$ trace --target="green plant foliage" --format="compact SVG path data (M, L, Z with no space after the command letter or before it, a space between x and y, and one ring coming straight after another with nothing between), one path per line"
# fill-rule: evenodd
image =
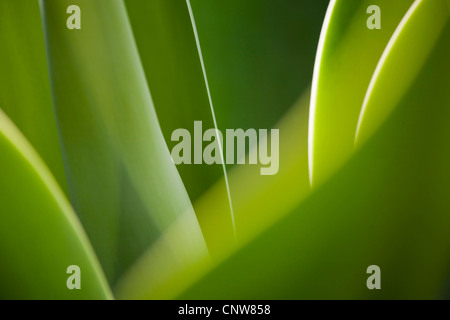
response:
M308 180L307 159L307 132L309 104L309 89L286 114L275 127L280 129L280 168L278 174L271 176L260 176L260 167L252 165L243 165L234 167L230 172L229 179L230 184L233 188L233 201L236 219L238 244L241 245L268 226L284 214L291 210L308 195L310 188ZM219 199L216 195L218 189L223 188L219 183L213 187L198 201L197 206L208 207ZM218 222L212 217L208 223L219 226ZM223 248L225 252L232 248ZM250 152L257 152L253 148Z
M308 182L302 177L307 168L303 157L307 157L307 141L301 139L306 138L302 131L308 128L303 117L307 114L308 104L307 98L313 69L315 51L322 21L328 1L283 1L274 6L271 1L264 0L234 1L203 1L191 0L192 6L203 51L204 62L208 73L209 83L216 111L219 128L249 128L262 129L273 128L280 129L280 171L274 176L260 176L259 166L251 165L239 165L229 169L229 183L236 225L237 244L240 245L284 213L294 203L298 203L309 189ZM219 209L225 207L225 202L221 195L225 190L223 183L219 181L194 203L195 210L207 211L214 207ZM235 250L222 240L221 222L211 214L207 224L213 226L215 231L213 235L220 247L219 254ZM252 148L251 152L256 152L256 148Z
M200 57L186 1L182 0L171 1L163 0L151 1L127 0L126 5L149 86L164 136L170 150L180 142L171 140L173 131L180 128L189 130L194 140L194 121L202 121L203 130L216 128L208 95L207 87L202 69ZM234 230L228 195L224 178L223 165L194 164L193 155L191 164L179 164L178 169L191 200L193 203L218 180L223 187L219 196L220 200L204 210L193 205L211 254L217 253L219 245L223 243L229 246L234 242ZM220 239L215 240L218 230L207 223L208 215L213 215L220 220Z
M278 1L275 6L273 0L236 0L218 1L190 0L195 18L203 52L203 56L216 113L219 128L250 128L261 129L274 128L303 93L306 88L310 87L316 49L322 23L329 0L290 0Z
M42 0L33 2L0 0L0 109L0 299L113 299L150 299L433 299L448 296L448 277L450 268L449 201L450 179L450 90L450 0L337 0L325 1L288 0L275 4L271 0L225 1L183 0ZM173 130L185 127L193 134L194 121L203 121L203 129L280 129L279 172L272 176L261 176L259 165L224 166L175 165L169 152L178 141L171 141ZM82 290L70 290L65 286L70 264L82 267ZM368 290L366 283L368 265L380 265L382 290ZM82 7L81 30L69 30L66 25L69 4ZM366 26L371 4L381 7L381 29L371 29ZM249 146L248 156L257 151L257 146Z
M116 0L106 2L86 0L73 1L46 0L41 1L56 114L62 142L71 200L98 255L110 283L114 283L127 268L154 242L159 238L164 230L182 216L184 223L182 231L178 236L180 241L190 245L191 250L206 250L201 232L189 199L175 166L172 162L157 120L130 27L123 2ZM65 25L65 16L60 14L72 3L84 7L83 28L79 33L58 26Z
M120 299L170 299L181 293L185 288L190 286L212 266L217 259L213 260L201 247L192 247L192 243L186 242L185 237L181 236L184 232L186 223L185 219L180 219L164 232L164 234L121 278L115 287L115 295Z
M447 15L445 28L423 66L422 71L414 80L407 93L397 105L397 109L381 128L338 173L320 188L300 207L204 278L181 298L192 298L207 295L211 298L385 298L411 297L436 298L443 292L442 280L448 267L449 239L445 227L449 222L447 213L448 201L444 191L449 187L448 174L443 174L450 157L450 153L444 150L448 139L440 139L448 136L450 114L445 106L450 103L450 96L444 88L450 84L448 56L450 52L448 37L450 26ZM378 260L381 266L390 270L382 291L370 292L364 287L365 267ZM421 19L408 19L398 38L406 37L409 30L415 30ZM430 10L430 6L422 5L416 9L418 15ZM387 64L385 72L391 72L399 65ZM436 103L432 110L427 108L430 96ZM434 31L430 27L428 37L435 38ZM265 277L254 277L256 270ZM430 145L430 141L435 141L439 138L441 142ZM432 207L432 214L423 215ZM387 77L378 81L391 81ZM212 288L222 287L220 292ZM420 64L424 59L416 59Z
M46 61L44 40L41 25L38 2L25 0L12 1L8 0L0 0L0 40L1 44L0 57L0 107L14 122L42 157L65 192L67 192L67 186L53 109Z
M309 94L305 94L293 107L277 126L284 134L280 142L280 171L277 175L261 178L259 174L259 168L249 165L233 168L229 177L231 185L240 186L233 198L238 230L237 238L239 247L244 245L298 205L309 193L309 188L307 164L307 131ZM146 257L137 263L134 269L124 278L116 291L119 298L136 299L169 299L175 297L201 277L206 272L235 252L236 248L225 243L220 247L221 251L212 262L203 256L189 257L183 265L176 265L173 272L166 282L161 283L159 274L154 261L168 260L164 242L151 251ZM224 187L223 183L217 183L198 201L197 207L206 209L216 204ZM220 220L211 215L207 221L211 228L217 229L220 236ZM218 244L220 238L216 237ZM165 235L170 236L175 233Z
M309 129L309 161L310 179L313 186L321 184L338 168L349 158L354 146L355 133L359 115L366 91L374 71L386 45L403 17L413 2L412 0L391 1L387 0L371 1L355 1L337 0L331 2L328 16L324 24L315 67L315 73L313 82L311 106ZM383 8L383 12L388 13L383 15L381 30L370 30L366 27L367 9L370 5L377 5Z
M414 80L425 62L448 21L448 13L445 1L416 1L400 26L397 33L392 39L378 65L379 66L373 76L371 84L367 93L365 102L361 111L358 127L359 140L367 139L388 116Z
M211 73L210 87L217 83L221 83L223 88L212 95L215 102L225 108L227 101L220 98L240 97L246 105L244 109L238 104L229 105L222 112L228 127L250 127L263 128L267 123L280 129L280 170L275 176L260 176L259 166L243 165L234 167L229 173L229 177L236 220L238 246L242 246L282 216L290 211L307 196L309 189L307 162L307 129L309 98L309 89L306 84L311 80L314 55L313 49L320 30L320 25L303 9L311 4L303 1L292 3L281 3L278 14L272 16L269 4L252 1L245 2L245 15L231 9L242 8L242 3L232 2L213 2L191 1L194 11L202 44L208 49L204 51L207 69L216 71ZM118 296L124 298L170 298L188 286L212 266L225 258L234 251L235 247L223 240L221 220L216 217L227 213L227 200L222 195L226 192L224 182L220 181L208 190L194 205L195 209L206 212L215 207L215 215L209 215L204 221L214 232L211 236L220 249L213 264L207 261L200 260L194 269L190 263L183 271L182 267L164 286L156 287L153 279L158 277L152 266L153 255L141 260L130 274L124 278L117 291ZM277 40L282 47L293 45L297 54L289 57L282 57L285 61L278 61L267 70L267 62L263 60L269 56L282 59L272 52L274 36L261 38L253 31L259 28L269 28L267 24L276 28L278 37L282 31L283 39ZM300 88L290 88L286 87L269 90L263 89L269 80L262 77L269 72L273 75L271 83L275 85L282 83L298 83ZM228 117L235 112L243 112L256 102L261 111L250 117ZM297 97L305 85L305 92L284 116L286 97ZM286 58L294 70L287 70L280 75L276 67L286 62ZM322 17L322 9L325 2L317 1L313 7L315 15ZM291 17L287 18L280 13L295 10L304 14L301 18ZM299 39L291 32L292 24L304 29ZM251 15L252 10L262 10L268 19L261 21L258 15ZM247 50L249 60L244 63L236 58ZM238 63L240 67L224 68L222 63ZM249 86L246 82L249 76L256 85ZM259 50L252 50L249 46L258 45ZM245 93L238 85L245 85ZM217 16L218 20L211 21L212 16ZM273 121L281 116L279 123ZM217 212L221 207L224 212ZM259 97L263 93L264 98Z
M446 289L445 281L449 267L450 240L447 227L450 222L448 212L449 202L447 191L450 186L450 177L447 169L450 158L448 147L450 133L450 95L447 89L450 84L449 64L450 45L448 41L450 26L448 22L420 72L387 120L380 128L334 176L314 191L306 201L290 214L205 276L178 298L193 299L203 297L229 299L305 298L372 299L430 299L442 297ZM367 265L378 264L385 272L382 281L382 290L369 291L365 286ZM434 104L429 105L432 96Z
M0 299L110 299L111 293L96 257L76 216L58 185L33 148L1 110L0 112L0 165L2 169L0 175L0 201L2 208L0 215L0 254L2 263L0 263ZM65 272L68 266L75 264L83 269L83 290L68 290L65 284L68 276Z

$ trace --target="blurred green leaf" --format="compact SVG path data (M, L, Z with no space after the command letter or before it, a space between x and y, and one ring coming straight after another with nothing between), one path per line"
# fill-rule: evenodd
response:
M308 195L309 189L307 162L307 130L309 99L308 83L312 77L315 43L320 31L320 22L326 9L325 2L287 1L279 4L275 9L266 1L227 2L197 1L193 0L192 4L202 45L207 70L214 70L210 74L210 87L217 86L213 94L214 103L222 108L218 121L229 128L238 127L266 128L273 126L280 129L280 170L275 176L260 176L260 166L250 165L235 166L229 173L229 183L232 189L233 206L236 217L238 247L242 246L294 208ZM132 298L172 298L195 281L215 264L232 254L237 249L221 239L221 221L215 216L225 214L216 211L204 220L211 230L217 230L213 235L220 247L213 264L202 259L186 268L180 268L164 285L156 286L158 275L151 275L152 254L140 261L118 290L119 297ZM195 208L206 212L212 208L226 208L226 199L221 196L226 190L223 182L218 182L194 203ZM264 29L264 38L254 31ZM302 91L306 91L298 100L294 101ZM296 28L304 31L296 33L291 32ZM250 116L245 111L256 109ZM291 104L291 110L282 115ZM280 47L272 46L275 41Z
M442 0L434 1L423 1L419 0L411 7L386 49L369 86L361 112L357 130L357 139L362 143L376 130L392 111L412 83L424 64L446 24L449 16L446 1Z
M446 289L450 264L449 201L450 175L447 165L450 161L450 108L450 73L450 41L450 24L448 18L445 27L419 73L387 120L336 174L315 190L305 202L260 236L214 269L178 298L191 299L206 297L210 299L373 299L441 299ZM381 267L381 290L367 290L367 267L375 264ZM404 31L415 29L408 24L420 23L420 19L410 19ZM398 70L398 66L391 65L386 67ZM421 29L431 33L431 29Z
M170 150L179 142L171 140L173 131L180 128L187 129L191 134L192 144L194 141L194 121L202 121L203 132L215 127L212 110L209 102L207 88L203 73L199 54L186 0L155 0L151 1L127 0L126 4L146 76L164 136ZM193 156L194 150L192 150L192 164L179 164L177 167L193 204L208 188L218 181L223 185L217 203L213 204L204 210L194 205L194 208L211 254L215 254L218 250L218 246L223 244L229 246L234 242L234 230L222 165L194 164ZM206 223L209 215L214 215L215 219L220 220L220 229L212 228Z
M309 130L309 161L310 179L313 186L321 184L338 168L349 158L354 146L355 132L359 115L370 80L378 62L389 40L413 1L409 0L392 1L388 0L373 0L357 1L335 0L330 3L329 10L324 24L316 60L312 91ZM366 25L367 20L371 15L366 13L369 5L378 5L381 10L381 29L370 30Z
M303 189L310 190L306 179L299 184L293 182L308 168L294 165L296 161L303 161L304 151L307 144L302 144L297 138L306 127L300 124L303 119L301 113L307 112L307 106L290 111L289 108L298 103L299 95L305 100L305 92L311 82L316 44L328 0L313 1L295 0L283 1L274 6L272 1L264 0L232 1L203 1L191 0L192 6L203 51L204 62L208 73L209 83L220 129L229 128L280 129L280 171L274 176L261 176L259 165L240 165L235 167L229 166L229 183L235 218L238 244L242 243L283 214L284 209L299 201L304 194ZM223 182L219 182L194 203L195 210L209 211L213 207L220 211L225 205L224 199L220 195L226 191ZM207 223L215 231L213 235L221 245L219 253L228 252L234 249L221 239L221 222L211 214ZM289 192L280 192L282 183L289 187ZM251 152L256 152L255 146L250 146Z
M445 71L450 66L446 58L450 52L449 44L445 41L449 33L448 25L423 72L400 105L399 109L368 144L362 147L338 173L316 191L302 204L256 239L233 254L222 263L211 265L201 264L201 271L194 275L198 281L183 294L176 297L183 299L195 299L207 297L211 299L324 298L388 298L413 297L436 298L442 293L446 270L449 266L450 240L445 227L449 222L447 211L449 203L444 191L450 187L448 174L443 174L450 157L450 152L444 151L448 138L443 141L441 137L450 137L449 114L446 107L450 101L447 88L450 82L449 76ZM377 293L367 290L365 285L367 277L366 268L376 263L390 272L383 277L383 290ZM182 291L189 286L186 282L172 287L172 294ZM429 141L435 141L439 136L441 143L433 145L431 159ZM428 109L430 96L436 103L431 113ZM439 156L438 166L433 166L433 171L422 169L431 167ZM243 196L251 200L252 191L247 191ZM230 183L234 178L234 169L230 176ZM150 297L148 292L139 297ZM430 77L436 77L436 81L430 82ZM282 192L287 190L280 186Z
M315 53L322 23L329 0L288 0L278 1L275 6L273 0L238 0L216 1L190 0L195 17L212 96L214 103L219 129L229 128L258 129L274 128L311 83ZM232 192L232 199L236 195Z
M121 278L115 287L115 295L120 299L173 299L176 295L180 294L182 290L191 285L210 268L212 263L218 259L212 260L205 250L202 248L195 247L195 243L187 242L184 236L186 222L185 217L181 217L178 221L170 226L158 240L149 249Z
M0 299L108 299L112 297L108 285L88 240L76 216L55 180L38 155L25 138L1 110L0 113L0 181L0 202L2 206L0 213L0 254L1 258L0 269ZM69 290L66 286L67 279L70 275L65 272L70 265L79 265L81 272L81 282L82 290Z
M307 153L307 137L309 102L309 87L295 104L275 126L280 132L279 170L276 175L268 176L261 176L259 166L251 165L242 165L234 167L229 174L230 185L233 186L233 203L236 216L238 241L241 245L265 229L282 216L292 210L308 195L310 188L308 180ZM217 190L223 187L217 183L198 201L197 206L207 208L217 201ZM219 222L212 217L208 223L220 228ZM230 250L233 248L224 248L225 252ZM257 149L253 149L249 152L257 152Z
M298 12L305 1L289 1L274 7L270 0L192 1L211 82L212 95L222 127L280 128L280 172L274 176L260 176L258 166L237 166L229 173L237 226L237 248L230 240L229 211L226 186L220 167L179 168L188 192L171 160L164 136L169 144L171 131L200 119L212 126L207 90L185 1L148 1L126 0L138 42L136 47L122 0L41 0L53 94L71 197L118 298L246 299L345 298L440 298L446 289L450 264L449 205L450 173L447 167L450 160L450 73L450 0L331 1L319 45L311 101L311 112L308 116L308 89L291 110L285 111L309 82L312 50L303 50L301 46L315 40L315 23L308 32L291 32L299 22L307 24L310 11ZM9 263L0 264L3 286L0 297L112 298L83 230L53 178L21 133L0 111L1 181L0 202L6 204L0 216L0 256ZM0 36L9 46L0 63L7 71L9 58L22 75L10 84L0 75L0 99L13 100L19 87L26 88L43 75L22 71L20 61L25 55L15 54L15 38L8 38L11 26L17 25L18 12L13 12L12 19L0 24ZM21 117L32 102L22 97L17 114L11 103L5 108L28 135L37 134L36 143L45 155L45 148L40 131ZM66 290L64 269L70 264L80 264L88 292ZM66 6L76 4L82 7L82 30L66 30ZM367 6L376 4L382 8L382 30L366 29ZM374 264L381 266L383 290L367 290L367 267ZM211 261L187 193L192 197L205 234L217 258ZM34 109L40 125L51 124L48 109L41 116L38 97ZM293 34L301 34L305 41L285 48ZM163 128L161 132L147 85L148 81ZM310 192L308 173L308 137L311 181L315 188ZM324 2L315 1L314 12L319 15ZM208 177L195 187L194 177ZM25 27L19 26L16 32L26 37ZM35 14L27 11L31 22L36 24ZM300 61L294 62L299 51L305 52ZM289 7L293 16L279 14ZM27 41L16 41L23 51ZM355 131L358 135L358 148L354 149ZM0 9L13 10L0 1Z
M53 95L63 148L71 200L95 248L110 283L114 283L154 242L158 240L166 229L179 219L185 221L177 239L185 244L185 254L189 254L189 250L205 252L206 247L191 204L180 177L171 159L157 120L124 5L122 0L103 1L99 0L42 0L42 8ZM65 27L67 15L63 14L69 5L79 5L82 9L82 30L69 30Z
M259 168L251 165L235 167L230 173L230 183L239 187L233 198L235 211L238 215L238 247L242 247L252 239L294 208L308 195L309 189L307 162L307 134L309 95L308 89L306 94L302 96L277 126L284 133L280 137L280 170L277 175L261 178ZM171 277L165 277L163 282L154 261L166 260L170 259L164 249L168 245L163 242L153 248L122 281L117 292L118 298L135 299L170 299L175 297L201 277L209 270L235 252L237 247L223 243L215 259L211 262L204 256L191 256L182 263L172 262L173 270ZM224 201L221 207L225 207L225 201L220 196L225 184L217 183L200 198L196 206L205 211L219 201ZM211 215L204 221L213 229L221 230L220 219L215 215ZM176 231L165 235L167 241L176 242ZM181 243L176 246L183 250Z
M44 40L37 1L21 0L14 1L6 0L0 0L0 11L2 15L0 22L0 41L2 45L0 52L0 106L26 137L47 164L63 190L67 193L67 186L51 97L45 51Z

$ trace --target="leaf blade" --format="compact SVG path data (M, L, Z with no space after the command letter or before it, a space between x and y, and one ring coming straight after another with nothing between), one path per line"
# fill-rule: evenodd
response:
M413 82L434 46L444 28L448 18L445 1L416 1L407 14L388 45L376 69L366 94L359 118L356 135L356 140L358 144L368 139L388 116L402 96ZM405 59L404 50L416 53L409 59ZM401 78L395 65L402 66ZM395 92L389 90L395 85Z
M413 2L408 0L402 1L366 1L349 3L341 0L331 1L329 9L328 20L324 22L324 26L316 60L316 69L314 74L311 101L309 143L309 166L311 183L319 185L348 159L354 148L354 134L359 114L370 80L383 51L394 31ZM367 15L366 10L369 5L377 5L389 14L383 14L382 30L369 30L366 26ZM331 157L335 161L328 161ZM359 81L354 81L356 76Z
M194 164L195 152L203 157L203 150L197 150L198 138L194 128L194 121L201 121L203 131L210 129L217 129L208 83L199 45L199 40L195 32L195 21L186 1L167 1L161 0L144 2L136 0L126 0L126 5L143 66L164 136L171 151L179 142L174 140L173 133L178 129L186 129L190 133L191 141L194 146L189 150L190 164L176 164L192 202L210 252L215 255L221 243L233 244L234 240L233 218L230 201L219 207L218 203L207 210L203 210L195 205L196 200L212 185L216 182L227 184L225 167L221 163L208 165L203 162ZM205 222L212 213L221 219L220 241L214 240L218 229L213 229ZM224 199L230 199L229 195L224 188L220 195ZM200 144L203 144L203 132L200 132ZM214 140L220 144L220 140L215 136Z
M53 93L57 117L65 153L65 162L69 183L69 192L76 211L79 215L95 248L110 283L115 283L120 277L178 217L183 217L186 223L181 238L191 245L192 250L206 249L191 203L178 173L171 159L159 126L135 44L123 1L63 1L43 0L42 6ZM83 25L81 30L69 30L65 27L65 17L62 13L69 4L76 4L83 8ZM98 232L99 228L105 228L108 232Z
M0 165L3 169L1 174L0 197L2 208L0 215L0 251L4 262L0 265L2 281L0 296L9 299L111 299L112 295L96 257L80 223L67 200L49 171L31 146L7 117L0 110L0 147L2 154ZM82 290L69 290L66 286L66 280L69 276L66 272L67 267L74 264L80 266L82 274Z
M0 107L17 126L30 142L47 164L63 190L67 193L67 187L60 145L58 137L50 89L41 24L38 5L37 1L14 1L0 0L0 10L3 16L0 22L0 39L3 47L0 53L0 68L2 72L0 76Z

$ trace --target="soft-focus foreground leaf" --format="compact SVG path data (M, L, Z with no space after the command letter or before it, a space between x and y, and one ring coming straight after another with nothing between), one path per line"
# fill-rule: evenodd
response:
M205 244L188 196L167 148L156 117L123 2L119 0L104 1L82 0L73 1L45 0L41 1L56 114L63 146L71 200L92 242L110 282L114 282L150 245L160 238L164 231L178 219L184 220L176 240L184 244L185 255L206 252ZM79 5L82 9L82 30L67 30L65 9L70 5ZM166 266L160 266L162 273Z
M280 170L277 175L267 177L263 179L259 178L259 168L254 166L236 166L230 173L230 183L239 187L233 198L235 211L238 215L238 246L242 246L266 229L277 220L294 209L308 194L310 188L308 179L307 158L307 132L309 101L309 89L306 94L299 100L280 122L277 126L283 134L280 137ZM125 278L117 292L119 297L136 299L173 298L193 283L215 264L225 259L237 249L233 246L222 246L220 253L213 263L203 257L192 263L190 268L179 268L175 276L163 282L158 275L152 272L151 264L153 255L165 256L164 244L155 247L151 255L141 260L131 272L129 277ZM218 201L223 184L217 183L201 197L196 207L207 209ZM206 222L213 228L220 229L220 220L211 215Z
M215 127L200 58L186 0L156 0L152 1L126 0L126 4L141 59L163 133L170 150L179 143L178 138L172 142L172 134L177 129L187 129L191 135L191 143L201 147L195 140L198 135L194 130L194 121L202 121L203 132ZM222 244L229 246L234 242L234 230L228 195L224 178L224 169L222 165L194 164L194 146L191 151L191 164L178 164L179 171L192 202L206 241L211 253L215 254L218 250L218 246ZM195 206L195 200L219 180L223 187L218 195L218 201L207 208L202 208ZM220 229L212 228L206 222L211 214L220 224ZM200 132L200 142L204 133ZM203 147L199 152L203 155Z
M19 0L15 1L5 0L0 0L0 41L1 45L0 56L0 106L26 137L44 160L65 192L67 187L59 141L56 126L51 97L43 36L39 12L39 6L37 1Z
M259 237L205 276L179 298L187 299L204 298L214 299L321 298L420 299L443 298L450 266L449 201L450 175L448 169L450 158L450 90L450 59L450 24L448 20L444 29L418 75L385 123L376 132L333 177L313 192L308 200ZM369 265L378 265L381 269L381 290L368 290L366 286L368 275L366 271ZM391 65L395 70L408 74L407 70ZM417 23L421 20L412 19L408 23ZM404 58L408 59L410 52L404 52ZM405 30L412 30L413 26L406 25ZM400 79L409 83L411 79ZM432 32L427 27L424 32Z
M105 278L82 227L60 188L45 165L25 138L1 110L0 113L0 182L0 256L0 297L7 299L108 299L112 297ZM70 265L78 265L81 270L81 290L69 290L66 285L67 278L71 275L65 272Z
M310 188L308 178L307 153L307 137L309 102L309 87L302 96L285 115L280 122L275 125L280 131L279 171L273 176L261 176L259 166L251 165L243 165L234 167L229 173L230 184L233 188L233 201L237 225L237 236L239 244L241 245L269 226L283 215L289 212L294 208L308 195ZM217 184L198 201L197 206L206 208L216 202L218 198L216 194L222 186ZM209 224L218 224L212 217ZM258 152L255 147L250 152Z
M321 184L338 168L349 158L354 146L355 132L362 104L373 73L389 40L413 1L409 0L392 1L388 0L369 0L359 1L333 0L330 4L329 10L324 24L316 60L312 92L309 131L309 161L310 179L313 186ZM367 8L372 5L378 5L381 10L381 29L370 30L366 25L368 17Z
M186 222L185 217L181 217L178 221L170 226L164 233L151 247L121 278L115 288L115 293L118 299L172 299L184 289L188 287L209 269L212 264L210 257L204 250L192 250L192 247L195 243L185 241L180 235L184 233Z
M429 1L417 0L411 8L388 45L380 61L374 74L361 111L357 131L357 141L363 143L382 123L397 104L420 71L439 37L448 20L447 0Z

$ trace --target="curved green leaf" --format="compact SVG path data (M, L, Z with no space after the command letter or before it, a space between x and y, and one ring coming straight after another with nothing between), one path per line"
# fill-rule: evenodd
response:
M356 135L358 143L362 143L376 130L392 111L420 71L449 19L449 15L445 0L429 1L417 0L407 14L389 43L379 63L369 86L360 115Z
M205 210L194 205L194 209L211 253L215 255L221 242L231 245L234 241L234 227L224 175L224 167L220 164L194 164L194 149L199 144L195 142L198 133L194 133L194 121L202 121L203 131L216 128L212 106L209 97L209 90L203 72L195 35L186 0L158 0L152 1L126 0L126 4L144 69L156 110L166 142L171 150L180 142L172 140L172 134L177 129L187 129L191 136L191 144L196 146L191 148L191 163L177 166L191 200L194 204L197 199L218 180L224 187L219 195L221 200ZM216 219L220 219L220 243L214 241L218 230L205 223L210 215L214 215ZM203 147L200 151L203 156ZM202 131L200 141L203 137Z
M310 82L314 57L315 42L320 30L320 23L327 1L302 2L292 1L280 3L274 8L271 1L264 0L236 1L195 1L190 1L195 17L212 95L221 128L269 128L277 123L287 109ZM203 129L212 127L211 116L199 58L185 0L169 1L150 1L126 0L127 6L140 54L164 134L170 146L176 144L169 141L173 130L179 128L192 129L194 120L203 119ZM223 178L205 195L197 199L204 191L204 187L218 178L200 165L178 165L179 169L192 200L206 239L211 251L219 254L230 247L230 222L219 221L218 217L230 217L226 186ZM247 179L229 179L233 201L242 202L249 193L261 195L260 190L279 178L261 177L256 166L245 166L244 170ZM259 211L249 211L234 208L239 241L247 234L246 230L253 224L266 220ZM202 187L203 192L189 192L191 183ZM284 159L290 151L296 155L296 150L283 146L285 152L279 158ZM303 31L293 33L291 29L298 29ZM243 207L239 204L232 207Z
M158 240L149 249L121 278L115 288L115 294L120 299L147 299L151 300L158 299L172 299L177 295L181 293L183 289L192 285L205 271L210 269L213 262L219 259L212 260L205 250L186 241L184 236L187 221L182 216L178 221L170 226Z
M0 110L0 181L0 203L2 204L0 212L0 254L1 258L0 269L0 297L6 299L108 299L112 297L108 285L83 229L71 207L49 171L25 138L6 116ZM81 290L69 290L66 285L67 278L71 275L65 272L70 265L79 265L81 272Z
M135 44L123 1L79 0L75 1L41 0L53 96L62 144L71 200L95 248L109 281L113 283L158 239L166 229L180 217L186 222L178 238L194 251L206 249L203 238L189 199L180 177L172 161L159 126ZM69 30L66 26L66 8L70 5L78 5L83 13L81 30Z
M277 175L271 176L260 176L259 168L249 165L232 168L230 172L230 184L240 186L234 197L235 210L238 218L238 248L245 245L298 205L309 193L309 188L307 164L307 131L309 103L308 89L306 94L302 96L277 126L280 130L280 169ZM169 245L165 242L176 243L179 250L183 251L183 244L177 242L176 231L164 235L165 240L154 246L142 260L137 263L118 286L117 293L118 297L129 299L167 299L174 298L219 263L233 254L237 248L226 243L222 244L221 249L213 261L209 261L205 256L198 254L187 257L182 265L170 256L164 248ZM220 194L224 187L222 183L217 183L199 199L196 206L205 210L221 199ZM160 261L161 256L165 260L172 261L167 264L173 266L170 270L163 273L157 271L154 261ZM206 222L213 227L220 231L220 219L215 219L215 215L210 215ZM216 232L216 241L220 242L220 232Z
M192 7L194 11L207 69L212 71L208 75L219 122L227 128L249 127L258 128L274 127L280 130L280 159L279 172L273 176L261 176L259 166L249 165L238 165L229 172L229 183L232 191L233 207L236 218L238 247L244 245L300 203L309 192L307 161L307 132L309 93L308 83L312 76L315 43L320 31L320 21L326 8L326 1L305 2L293 1L282 2L274 8L271 1L231 1L221 2L192 0ZM117 291L119 297L130 298L172 298L188 287L214 265L204 259L191 263L189 268L179 269L170 278L149 273L152 268L152 256L158 253L151 252L137 264L121 282ZM226 191L224 182L218 182L194 203L195 208L206 212L212 208L226 208L226 199L221 196ZM217 231L211 235L220 246L214 263L218 263L234 252L236 248L223 240L220 220L215 218L217 211L204 221ZM304 87L305 93L285 115L284 113ZM293 33L295 28L303 31ZM155 281L162 278L166 281Z
M45 53L44 39L40 19L38 2L25 0L10 1L6 0L0 0L0 11L2 16L0 20L0 41L2 49L0 51L0 106L26 137L44 160L63 189L67 194L67 186L51 97Z
M289 212L308 195L310 188L308 180L307 149L307 140L309 101L309 89L304 93L275 127L279 130L280 141L279 146L279 170L275 176L261 176L259 167L252 165L242 165L234 167L229 173L230 184L233 188L233 201L238 229L237 234L240 246L251 239L285 214ZM212 188L198 201L197 206L207 208L217 201L217 192L222 186L218 184ZM219 225L212 217L208 223ZM258 152L254 147L250 152ZM223 248L227 253L231 248Z
M199 281L177 298L184 299L308 299L442 299L448 287L450 240L448 229L450 221L448 191L450 187L450 173L447 166L450 161L450 90L450 59L450 22L447 23L422 69L387 120L374 134L334 176L313 192L307 200L260 236L202 277ZM367 290L366 283L369 276L366 272L369 265L378 265L381 269L381 290ZM408 58L410 53L405 51L404 58Z
M370 80L378 62L389 40L403 17L413 2L412 0L402 0L398 1L382 0L374 1L370 0L358 1L335 0L330 3L329 10L325 21L317 54L312 91L309 130L309 162L310 178L312 185L320 184L347 160L353 150L355 133L359 114ZM370 16L367 12L367 8L372 5L378 5L381 10L381 29L370 30L366 25L367 20Z
M299 190L305 187L308 191L307 180L303 178L303 163L301 159L306 143L302 145L299 132L306 128L299 124L302 117L298 107L292 112L288 109L298 103L297 99L309 86L312 76L316 44L328 0L306 1L283 1L274 6L271 0L225 1L213 1L191 0L203 51L204 64L208 72L209 84L220 129L280 129L280 171L274 176L260 176L260 165L229 165L229 184L235 219L238 245L252 237L255 230L259 232L261 226L279 217L279 211L272 213L270 209L279 205L289 207L292 202L296 202L304 195ZM220 196L225 190L222 181L216 184L194 203L194 208L206 211L213 206L219 209L226 204ZM220 221L211 216L207 223L215 226L216 232L212 235L220 245L220 251L228 252L232 248L222 240ZM277 196L287 201L270 201L277 198L269 193L276 189ZM288 183L302 175L300 185ZM255 146L250 146L249 152L256 152ZM287 183L286 188L282 187L280 180ZM298 160L298 167L293 168L293 164ZM288 122L292 125L283 124Z

